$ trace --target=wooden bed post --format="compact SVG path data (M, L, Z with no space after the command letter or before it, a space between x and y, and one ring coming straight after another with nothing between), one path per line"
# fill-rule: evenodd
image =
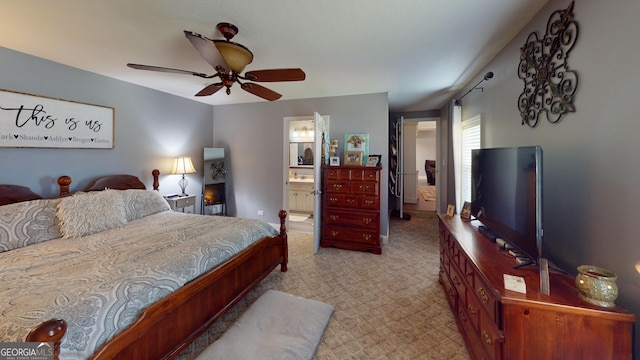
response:
M157 191L158 191L159 187L159 182L158 178L160 173L158 169L154 169L152 172L153 178L154 179L153 184L153 189Z
M59 360L61 339L65 334L67 329L67 325L65 321L61 319L53 319L42 323L32 330L30 331L25 340L28 342L54 342L54 359Z
M288 240L286 230L286 224L287 212L284 210L280 210L278 215L280 219L280 236L283 241L283 260L281 264L281 272L287 272L288 256Z
M57 182L59 186L59 196L65 196L69 194L69 187L72 182L72 180L69 176L63 175L58 178Z

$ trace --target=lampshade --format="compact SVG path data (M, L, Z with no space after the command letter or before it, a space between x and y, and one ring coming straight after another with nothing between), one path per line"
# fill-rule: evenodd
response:
M214 40L215 45L218 50L231 70L237 73L240 73L244 70L245 66L252 62L253 58L253 55L249 49L240 44L223 40Z
M193 165L190 157L180 156L175 159L173 167L170 174L181 174L182 178L179 181L179 185L182 191L182 195L186 197L186 189L188 182L186 178L185 179L185 174L195 173L196 171Z
M175 158L171 174L186 174L195 173L196 171L192 163L192 161L190 157L182 156Z

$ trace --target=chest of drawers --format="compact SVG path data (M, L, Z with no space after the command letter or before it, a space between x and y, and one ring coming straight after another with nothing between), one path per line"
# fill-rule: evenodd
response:
M380 231L380 167L344 166L331 166L323 168L323 206L321 237L320 246L325 247L329 246L352 250L369 251L376 254L381 254Z
M440 214L439 218L440 262L439 279L472 359L504 360L519 359L595 359L631 359L632 331L635 316L619 306L610 309L594 306L580 299L572 276L553 271L550 275L550 295L543 295L540 290L539 268L533 265L514 270L515 259L479 233L476 226L461 220L458 216L450 217ZM526 284L526 294L510 291L504 287L504 274L522 277Z

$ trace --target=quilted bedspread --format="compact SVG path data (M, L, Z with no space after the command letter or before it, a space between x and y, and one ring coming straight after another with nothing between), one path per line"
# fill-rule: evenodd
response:
M38 324L52 318L61 318L67 322L68 329L61 345L61 359L85 359L91 356L98 348L136 320L142 310L240 251L264 236L273 236L278 233L269 225L256 220L213 216L203 216L166 211L128 222L125 226L74 239L61 238L0 253L0 297L2 301L2 312L0 316L0 340L5 341L23 341L28 331Z

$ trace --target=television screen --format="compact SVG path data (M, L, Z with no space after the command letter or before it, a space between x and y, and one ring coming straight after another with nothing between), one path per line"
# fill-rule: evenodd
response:
M520 257L528 258L533 262L537 262L542 255L542 150L540 146L480 149L472 151L472 192L471 211L473 216L498 237L504 240L513 247Z

